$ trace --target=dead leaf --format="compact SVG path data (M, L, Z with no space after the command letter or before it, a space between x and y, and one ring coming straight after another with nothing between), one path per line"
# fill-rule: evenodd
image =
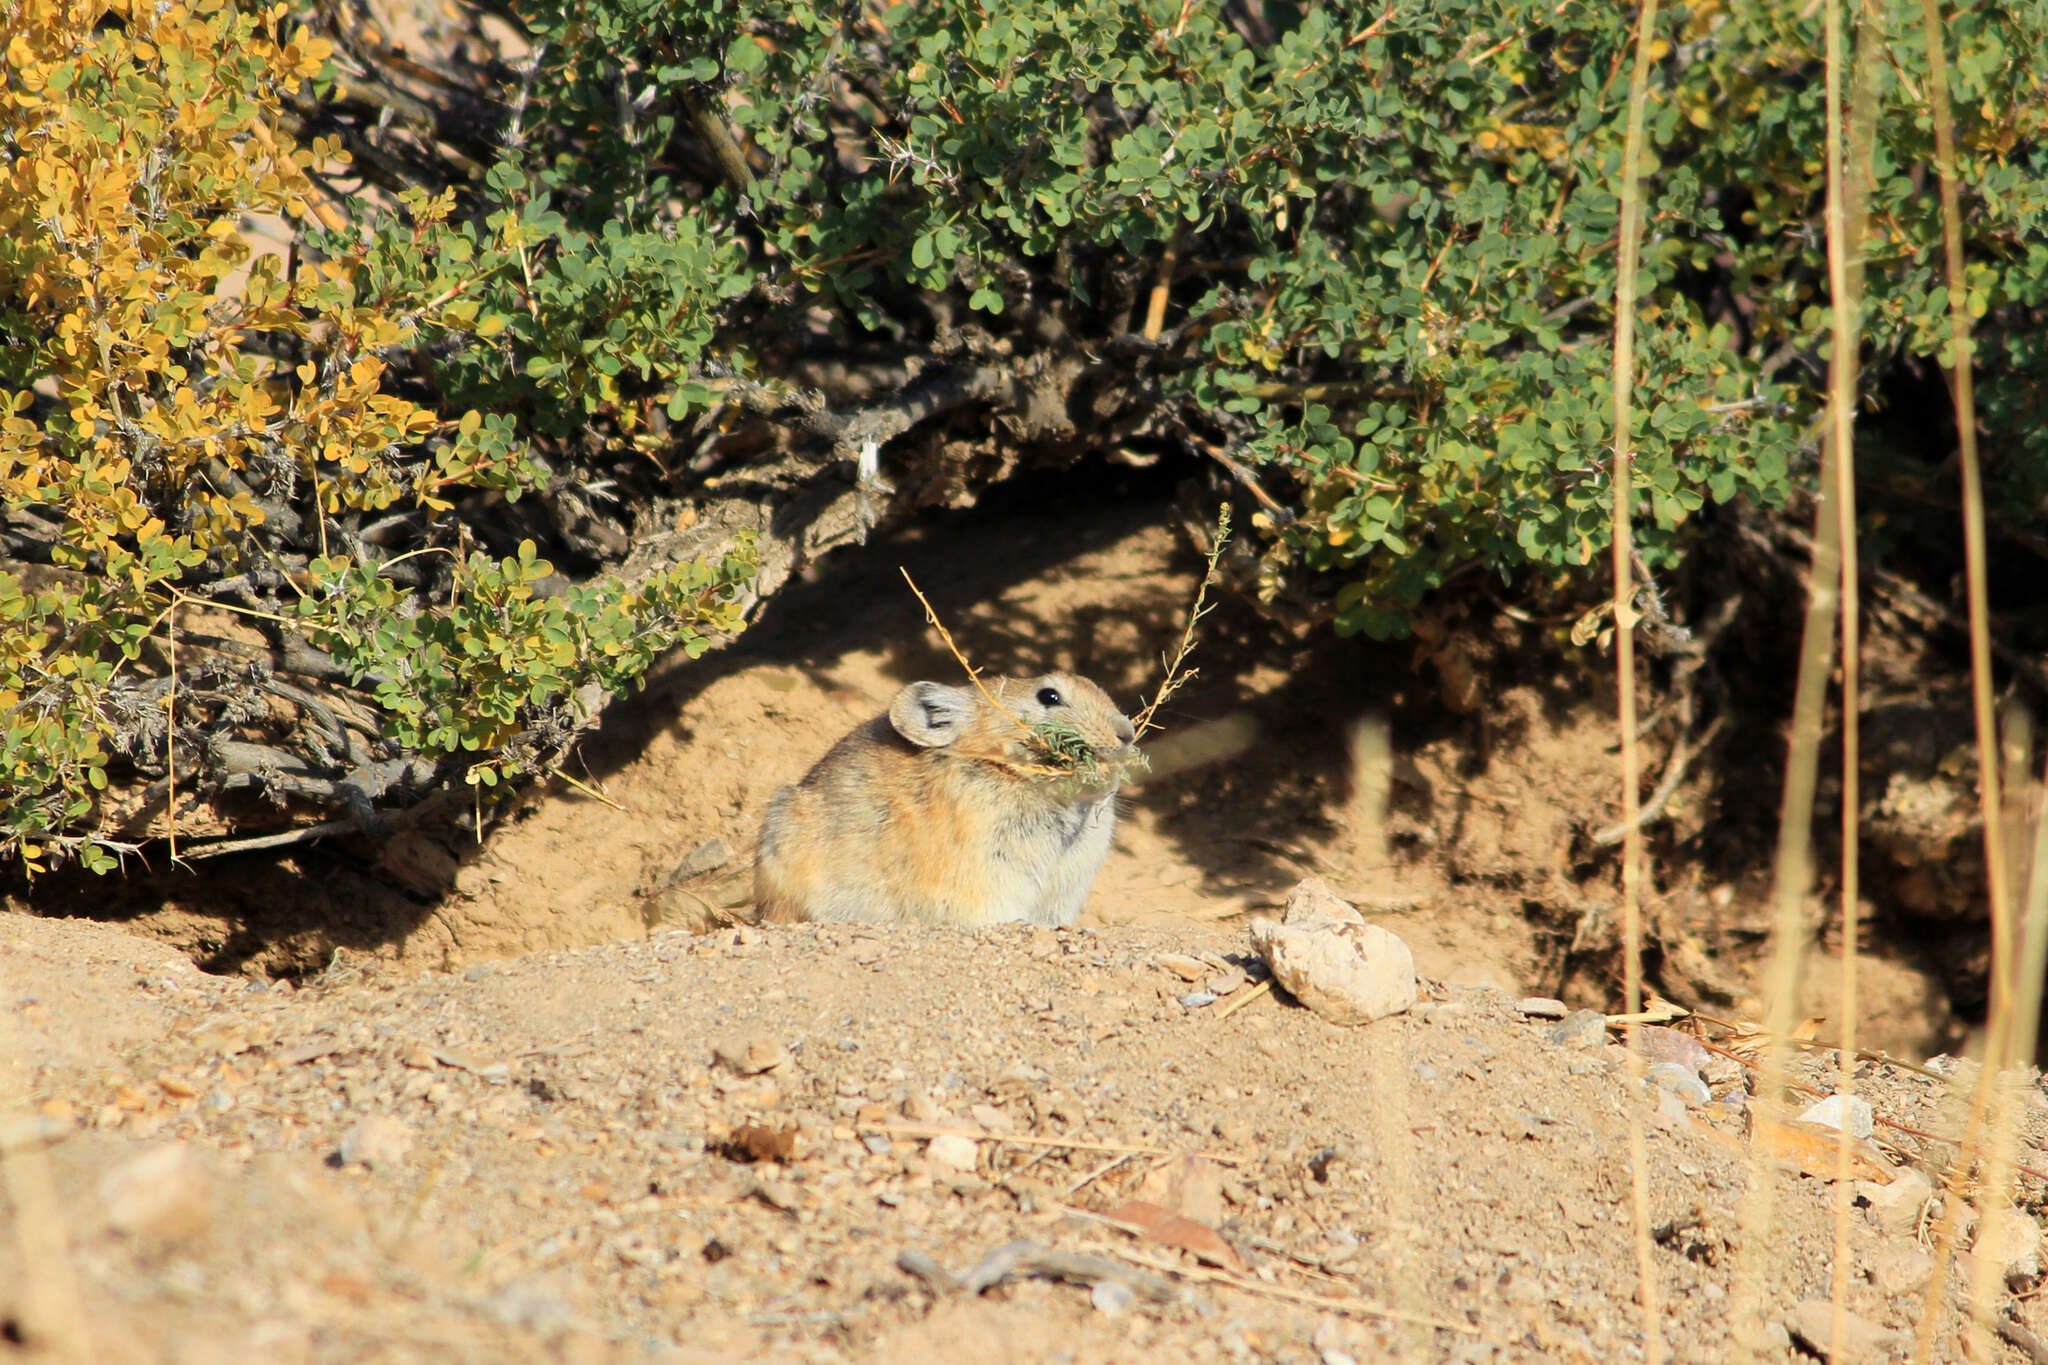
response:
M1184 1251L1213 1266L1238 1273L1245 1273L1247 1268L1238 1254L1214 1229L1148 1201L1132 1200L1110 1210L1106 1216L1115 1221L1136 1228L1147 1238Z
M1769 1044L1769 1035L1762 1025L1754 1021L1745 1020L1734 1023L1731 1036L1725 1042L1726 1049L1742 1060L1754 1062L1760 1059ZM1811 1042L1817 1038L1824 1019L1815 1017L1803 1019L1791 1032L1790 1041L1794 1043Z
M1190 1155L1178 1157L1152 1169L1141 1182L1136 1192L1139 1197L1194 1221L1214 1226L1222 1218L1222 1173L1220 1167L1205 1158Z
M1758 1118L1752 1126L1751 1142L1769 1155L1791 1160L1805 1175L1830 1181L1838 1175L1840 1135L1837 1129L1797 1121L1781 1122ZM1857 1139L1850 1143L1850 1178L1888 1183L1897 1171L1869 1141Z

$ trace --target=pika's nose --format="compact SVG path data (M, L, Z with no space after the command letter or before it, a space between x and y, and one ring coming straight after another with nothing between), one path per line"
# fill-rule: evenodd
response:
M1113 727L1114 732L1120 744L1129 745L1135 740L1135 731L1131 722L1122 716L1118 716Z

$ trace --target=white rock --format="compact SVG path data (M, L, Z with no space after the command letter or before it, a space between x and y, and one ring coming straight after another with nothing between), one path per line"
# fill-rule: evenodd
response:
M1417 1000L1418 990L1412 953L1398 936L1380 926L1365 923L1356 910L1335 896L1319 878L1307 878L1290 894L1281 924L1260 918L1250 925L1251 943L1264 959L1278 984L1309 1008L1335 1024L1364 1024L1409 1009Z
M1933 1269L1934 1259L1915 1242L1890 1241L1877 1244L1870 1252L1867 1261L1867 1273L1873 1286L1888 1297L1917 1295L1923 1291Z
M1932 1184L1925 1175L1916 1170L1902 1170L1889 1184L1858 1181L1855 1192L1869 1204L1873 1219L1884 1232L1909 1235L1917 1229L1923 1208L1932 1193Z
M1872 1106L1862 1097L1837 1094L1826 1097L1810 1106L1799 1116L1801 1120L1838 1130L1845 1128L1856 1138L1869 1138L1874 1130L1874 1118Z
M1303 879L1291 890L1283 907L1282 923L1291 926L1328 922L1363 924L1364 920L1355 907L1335 894L1322 878L1312 876Z
M1703 1081L1689 1068L1680 1063L1664 1061L1655 1063L1647 1068L1647 1078L1653 1084L1679 1097L1686 1103L1693 1106L1703 1106L1711 1100L1711 1094Z
M190 1149L181 1145L169 1145L146 1150L106 1172L99 1181L98 1190L107 1224L117 1232L138 1237L178 1240L202 1233L210 1221L209 1178Z
M342 1138L339 1149L339 1157L343 1165L361 1164L386 1169L400 1165L408 1154L413 1138L412 1129L402 1121L387 1115L372 1115L359 1120Z
M944 1134L931 1139L926 1150L927 1157L938 1164L960 1172L973 1172L976 1168L978 1157L978 1145L974 1139L960 1134Z
M1808 1300L1797 1305L1787 1323L1794 1336L1822 1358L1840 1361L1883 1360L1904 1340L1901 1335L1853 1313L1845 1314L1843 1338L1838 1351L1833 1340L1834 1313L1832 1304L1826 1300Z
M2001 1269L2009 1286L2015 1287L2039 1279L2043 1272L2041 1227L2028 1215L2019 1209L2007 1207L1991 1213L1976 1238L1975 1246L1980 1254L1988 1254Z
M1521 999L1516 1007L1523 1016L1540 1019L1557 1020L1564 1018L1568 1011L1563 1001L1554 998L1533 996Z

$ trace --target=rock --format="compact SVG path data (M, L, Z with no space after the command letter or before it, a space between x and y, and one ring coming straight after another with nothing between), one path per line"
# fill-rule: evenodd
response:
M1102 1279L1094 1282L1091 1287L1091 1302L1096 1311L1111 1317L1119 1316L1130 1308L1136 1300L1136 1293L1125 1281L1111 1279Z
M1188 983L1198 981L1210 972L1209 966L1199 959L1179 953L1166 952L1157 955L1155 961Z
M1740 1062L1725 1056L1710 1054L1706 1062L1696 1068L1702 1079L1712 1088L1735 1084L1744 1076L1745 1069Z
M675 866L665 880L667 886L700 877L724 867L732 860L732 851L723 839L714 837L698 845Z
M1681 1031L1663 1026L1645 1025L1636 1030L1645 1060L1652 1063L1669 1062L1681 1065L1697 1075L1713 1056L1698 1039Z
M2001 1270L2008 1287L2018 1289L2040 1278L2043 1273L2042 1250L2042 1230L2032 1217L2017 1208L2006 1207L1991 1213L1973 1243L1978 1255L1988 1255Z
M1186 994L1180 997L1178 1002L1184 1007L1191 1010L1205 1007L1214 1004L1218 997L1214 994L1206 990L1198 990Z
M210 1181L192 1150L177 1144L147 1149L101 1175L98 1191L107 1225L117 1232L136 1237L180 1242L204 1231L211 1220Z
M1606 1037L1606 1016L1598 1011L1576 1010L1571 1012L1549 1030L1548 1037L1553 1044L1570 1049L1589 1050L1600 1046Z
M1889 1184L1858 1182L1855 1187L1857 1195L1868 1203L1873 1219L1884 1232L1895 1234L1911 1234L1918 1228L1923 1208L1933 1191L1930 1180L1918 1170L1902 1170Z
M1703 1106L1710 1101L1711 1095L1706 1086L1691 1069L1677 1062L1663 1061L1652 1064L1647 1071L1647 1079L1653 1084L1679 1097L1692 1107Z
M1363 924L1363 918L1351 904L1335 894L1322 878L1312 876L1303 879L1291 890L1283 906L1282 923L1288 925L1304 924L1325 920Z
M1852 1313L1846 1315L1843 1327L1843 1339L1839 1345L1833 1340L1834 1312L1832 1304L1825 1300L1807 1300L1796 1306L1785 1322L1793 1336L1809 1350L1836 1363L1883 1359L1904 1342L1902 1335Z
M1690 1127L1689 1106L1688 1100L1671 1090L1659 1088L1656 1092L1656 1106L1650 1115L1654 1125L1665 1130L1678 1130Z
M1550 1020L1559 1020L1566 1016L1567 1008L1562 1001L1548 997L1526 997L1518 1002L1517 1008L1525 1017Z
M413 1132L409 1125L388 1115L372 1115L359 1120L342 1138L338 1153L342 1165L360 1164L382 1169L392 1168L402 1164L412 1145Z
M1017 1123L1007 1113L991 1104L975 1103L969 1107L969 1115L983 1131L993 1134L1006 1134L1016 1131Z
M1267 964L1276 982L1303 1004L1332 1023L1362 1025L1409 1009L1418 999L1418 987L1412 954L1405 942L1384 927L1367 924L1354 908L1335 896L1319 878L1305 878L1289 896L1281 923L1256 918L1250 928L1251 943Z
M1914 1241L1889 1241L1876 1245L1869 1255L1866 1270L1872 1285L1888 1297L1917 1296L1922 1293L1934 1267L1934 1259Z
M1250 978L1241 968L1232 967L1227 971L1213 975L1203 984L1203 988L1216 997L1227 996L1249 984Z
M1856 1138L1869 1138L1874 1130L1874 1117L1871 1105L1861 1097L1837 1094L1827 1097L1812 1105L1799 1115L1801 1121L1839 1130L1846 1128Z
M978 1145L974 1139L958 1134L945 1134L931 1139L927 1146L926 1154L934 1163L959 1172L974 1172L978 1159Z
M714 1045L714 1062L739 1076L753 1076L773 1071L791 1061L789 1051L773 1036L765 1033L726 1039Z

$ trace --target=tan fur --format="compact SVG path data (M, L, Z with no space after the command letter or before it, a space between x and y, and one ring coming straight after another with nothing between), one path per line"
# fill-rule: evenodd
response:
M1029 771L1045 764L1020 728L972 689L925 682L904 687L886 712L845 735L798 783L777 790L763 819L755 870L755 899L764 920L927 922L969 927L1011 921L1066 925L1076 919L1113 836L1116 778L1085 785L1076 775ZM1003 706L1027 725L1056 720L1076 727L1112 775L1132 743L1132 724L1096 684L1073 674L1054 673L1037 677L984 680Z

